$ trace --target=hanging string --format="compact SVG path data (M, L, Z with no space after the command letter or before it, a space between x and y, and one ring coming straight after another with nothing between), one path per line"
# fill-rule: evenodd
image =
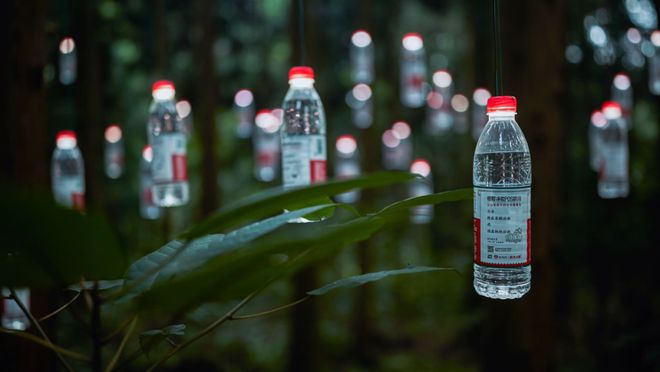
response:
M503 94L502 74L502 43L501 39L500 12L500 7L499 0L493 0L493 30L494 44L495 54L494 52L495 60L495 95L499 96Z
M305 42L305 29L304 18L305 14L304 9L304 0L298 0L298 30L299 46L300 66L306 66L305 57L306 57Z

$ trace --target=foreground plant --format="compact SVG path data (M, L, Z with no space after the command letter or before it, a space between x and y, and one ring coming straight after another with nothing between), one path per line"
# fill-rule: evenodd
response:
M192 227L177 238L129 265L105 221L94 214L85 216L44 203L25 195L3 201L3 210L15 212L2 218L8 242L0 248L0 282L9 287L66 288L71 294L64 305L38 320L11 290L9 298L17 302L39 334L0 328L0 331L28 339L52 350L66 370L72 370L70 359L87 364L95 371L109 371L128 364L162 344L169 344L171 348L153 362L149 370L156 369L173 356L227 322L266 316L286 310L315 296L321 296L335 289L354 287L391 276L435 272L448 269L433 267L411 267L365 274L339 280L308 292L306 296L284 305L252 314L240 314L241 309L274 282L289 277L304 268L333 256L341 249L368 238L392 224L408 217L409 209L416 206L472 199L471 189L463 189L402 200L373 213L362 214L349 205L332 203L328 197L350 190L380 187L411 181L415 176L405 173L377 173L354 179L329 182L299 189L271 189L222 208L203 222ZM92 349L89 356L55 345L39 324L63 311L80 298L84 299L90 318ZM184 314L207 303L237 300L236 305L198 332L179 343L177 339L183 337L187 326L178 324L138 333L139 318L156 311L168 314ZM101 314L104 308L128 307L130 315L109 335L101 335ZM303 226L287 224L290 220L302 217L312 219L330 216L337 207L350 210L350 218L336 218ZM104 347L115 338L120 339L104 367L101 354ZM127 344L133 337L138 337L140 349L125 354ZM58 229L64 226L77 234L64 234Z

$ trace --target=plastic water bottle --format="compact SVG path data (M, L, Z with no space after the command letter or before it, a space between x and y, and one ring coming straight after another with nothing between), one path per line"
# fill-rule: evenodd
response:
M359 160L359 154L356 140L353 136L347 135L343 135L337 138L336 143L335 160L334 165L335 177L338 179L343 179L352 178L360 175L361 172ZM338 202L345 203L354 203L358 201L360 197L360 190L352 190L344 193L340 194L335 197Z
M255 127L253 133L254 165L254 174L256 179L262 182L273 182L279 173L280 165L280 136L279 132L281 125L281 115L273 113L277 110L260 110L255 117Z
M475 141L479 141L478 140L487 122L487 102L491 95L489 91L485 88L476 88L473 93L472 99L473 103L471 112L472 114L472 135Z
M153 101L151 105L148 126L148 139L153 152L152 173L154 184L152 191L153 200L157 206L166 207L182 206L188 203L189 197L189 187L187 173L187 137L177 113L174 99L175 93L174 85L169 81L162 80L154 83L152 90Z
M489 120L478 141L474 155L473 170L474 201L474 288L479 295L497 299L511 299L521 297L530 290L531 282L531 188L532 174L530 153L525 137L515 120L516 108L516 98L511 96L495 96L488 100L487 109Z
M469 99L465 95L459 94L455 94L451 99L451 106L453 113L454 120L453 127L454 131L459 134L463 134L467 133L468 129L468 119Z
M57 203L65 207L77 209L81 211L85 209L85 182L83 158L80 151L77 146L77 141L75 132L66 130L58 133L56 139L56 147L53 154L51 165L52 187L54 198Z
M655 30L651 35L650 40L654 48L653 56L649 57L648 72L648 79L649 89L652 94L656 95L660 95L660 30Z
M427 70L426 66L424 46L422 37L417 33L408 33L403 37L402 42L400 69L400 98L403 105L412 108L423 107L427 94L426 79Z
M312 68L304 66L292 67L289 73L290 88L285 97L283 104L284 118L281 130L282 172L283 187L288 188L308 185L326 180L326 124L325 115L322 103L318 94L314 88L314 73ZM290 221L301 223L312 221L303 218Z
M372 90L368 85L360 83L354 86L352 90L347 95L346 99L347 103L352 110L352 119L353 123L357 128L364 129L370 127L373 122L373 113Z
M14 299L3 298L2 303L2 327L13 330L24 331L29 327L30 323L29 319ZM15 289L16 295L29 311L30 308L30 290L26 288ZM6 297L10 296L10 292L7 288L3 288L2 295Z
M351 76L354 83L359 83L370 84L374 78L374 53L372 39L369 33L364 30L356 30L351 37L350 57L351 65Z
M234 110L238 118L238 124L236 128L236 133L237 137L246 139L252 137L253 124L255 117L255 109L253 93L247 89L241 89L234 95Z
M117 124L112 124L105 129L105 143L104 154L105 172L107 177L113 179L117 179L123 174L124 168L124 143L121 129Z
M62 39L59 45L59 80L64 85L70 85L75 82L77 75L77 57L76 46L73 38L67 36Z
M619 103L624 121L629 129L632 127L632 121L631 116L633 105L633 92L630 77L624 73L617 73L614 78L611 89L611 94L612 100Z
M383 162L383 167L387 170L395 170L404 171L408 170L412 160L412 154L413 150L412 145L411 128L406 122L398 121L393 124L391 128L385 131L382 136L383 150L383 154L382 158Z
M626 124L622 116L622 109L618 103L613 101L608 101L603 104L602 110L606 120L606 124L600 131L600 155L601 161L599 170L598 187L598 193L601 198L620 198L628 196L629 191L628 168L629 149L628 148L628 133Z
M409 191L410 197L417 197L432 194L433 192L433 186L431 174L431 165L424 159L415 159L410 166L410 172L419 175L424 178L412 181L409 185ZM410 210L410 219L413 224L427 224L432 221L434 214L433 205L422 205L414 207Z
M152 169L153 152L151 147L147 145L143 150L140 162L140 214L142 218L150 220L159 219L162 215L162 209L154 204L152 193L153 184Z
M601 132L607 122L605 117L600 110L597 110L592 113L588 132L590 155L590 166L593 171L599 171L601 163Z

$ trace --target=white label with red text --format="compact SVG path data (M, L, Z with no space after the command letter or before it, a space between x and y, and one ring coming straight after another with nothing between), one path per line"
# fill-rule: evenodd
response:
M63 206L80 210L84 210L85 206L85 184L83 176L69 176L67 177L60 177L55 180L53 189L56 201Z
M154 183L163 183L185 181L187 180L186 139L185 134L181 133L164 133L152 138L153 159L151 167Z
M474 187L474 262L480 265L500 267L511 267L527 265L531 263L531 187L512 189L498 189Z
M326 180L326 147L324 135L293 135L282 139L282 160L283 184L285 187L302 186L309 185L313 183L322 182Z

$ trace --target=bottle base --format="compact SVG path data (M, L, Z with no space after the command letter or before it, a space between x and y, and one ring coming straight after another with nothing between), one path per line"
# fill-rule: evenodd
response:
M508 268L489 267L474 264L474 280L473 285L476 292L481 296L494 299L515 299L520 298L526 294L531 288L531 266Z
M187 204L189 199L189 186L187 182L180 182L178 183L155 185L152 188L153 202L156 206L163 207L175 207Z

